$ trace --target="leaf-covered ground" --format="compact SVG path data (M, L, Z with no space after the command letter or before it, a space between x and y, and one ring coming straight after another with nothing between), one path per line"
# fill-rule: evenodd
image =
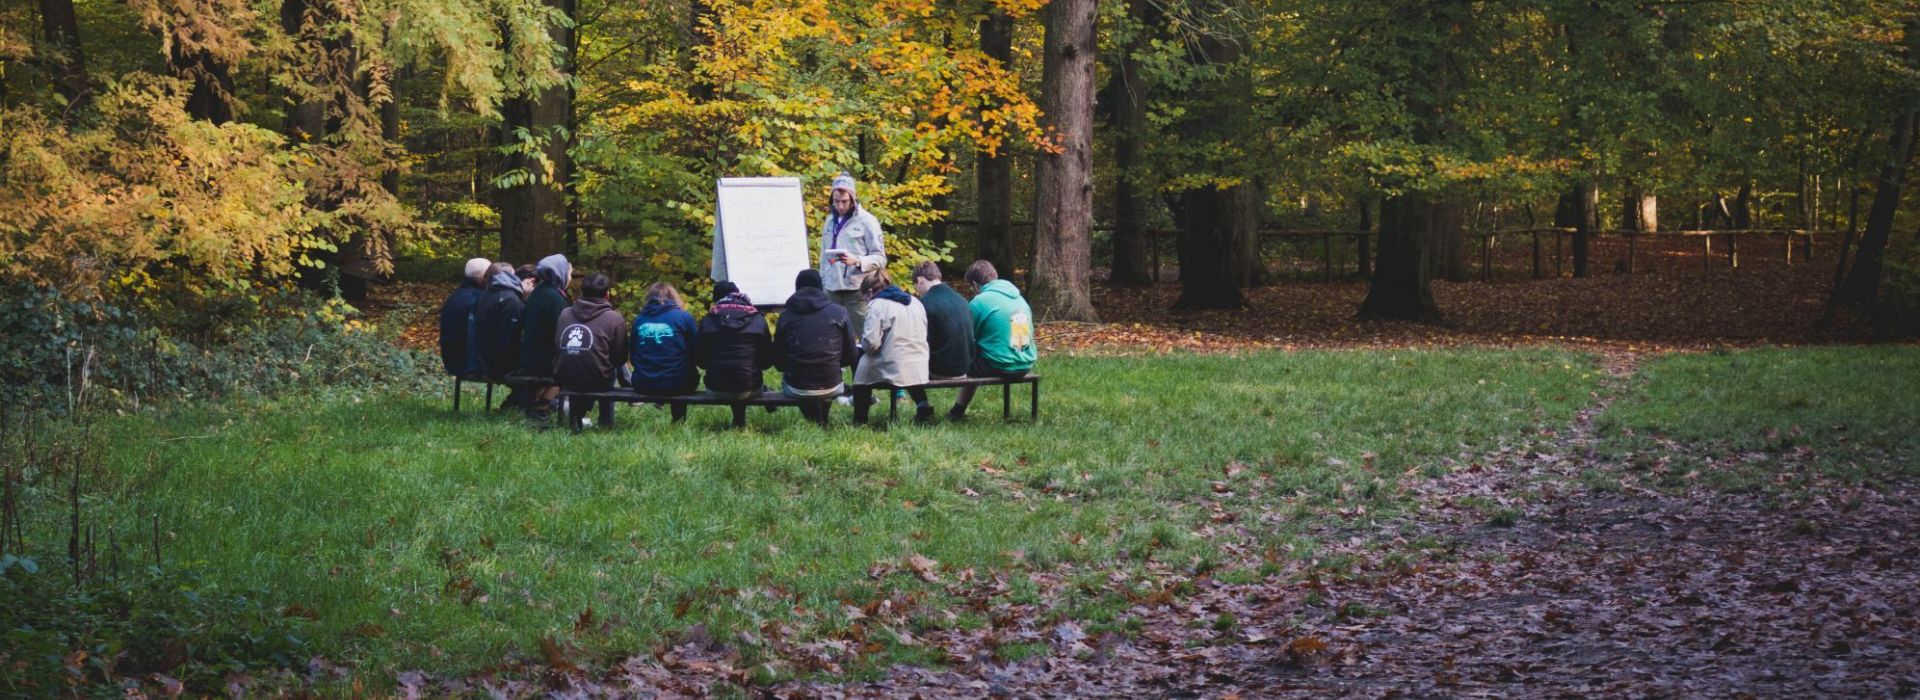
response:
M1367 292L1367 282L1352 278L1350 261L1338 281L1319 282L1317 257L1276 259L1274 284L1248 291L1251 311L1170 311L1179 294L1176 268L1167 268L1167 283L1146 287L1094 286L1094 299L1102 324L1044 324L1041 336L1048 350L1089 349L1103 352L1230 351L1254 349L1440 346L1465 344L1503 346L1546 344L1631 349L1678 348L1831 342L1850 338L1853 330L1818 328L1832 281L1831 251L1820 250L1810 263L1799 250L1790 266L1777 240L1751 239L1744 247L1739 268L1728 267L1723 242L1716 242L1716 257L1703 261L1698 239L1642 241L1635 252L1635 272L1625 273L1626 246L1621 238L1603 237L1595 242L1591 278L1554 277L1549 257L1543 279L1532 279L1528 251L1511 240L1499 255L1493 283L1436 281L1432 287L1445 321L1440 324L1353 321L1353 316ZM408 346L430 351L437 340L433 313L448 290L444 285L404 284L388 288L368 310L380 318L398 312ZM1468 262L1472 278L1479 280L1478 259Z

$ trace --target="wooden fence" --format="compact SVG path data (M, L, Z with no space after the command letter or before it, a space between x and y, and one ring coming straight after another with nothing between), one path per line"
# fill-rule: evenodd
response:
M1818 236L1842 237L1845 230L1768 229L1740 229L1736 230L1676 230L1649 232L1622 230L1590 231L1591 238L1614 237L1625 240L1627 250L1624 260L1616 261L1626 274L1633 274L1638 266L1640 240L1699 238L1703 270L1715 267L1715 239L1719 239L1726 268L1738 270L1740 266L1740 241L1744 239L1780 237L1783 261L1790 267L1795 261L1797 247L1802 261L1814 258ZM1568 240L1577 231L1571 228L1542 227L1464 233L1465 238L1479 240L1479 280L1492 281L1495 264L1494 252L1500 238L1526 237L1530 243L1531 277L1546 277L1544 238L1552 237L1551 264L1553 277L1563 277L1570 253ZM1353 247L1354 274L1364 276L1371 273L1371 252L1379 232L1353 229L1261 229L1258 234L1262 241L1320 242L1321 278L1327 282L1347 273L1345 262L1336 263L1333 253L1337 239ZM1162 264L1162 240L1177 240L1179 231L1170 229L1147 229L1154 280L1159 281ZM632 228L602 224L573 224L567 228L586 232L589 243L596 232L628 230ZM440 230L462 233L497 233L498 227L476 226L439 226ZM971 220L948 220L947 225L973 227L978 223ZM1010 222L1010 229L1032 229L1032 221ZM1112 232L1113 226L1097 225L1093 231Z

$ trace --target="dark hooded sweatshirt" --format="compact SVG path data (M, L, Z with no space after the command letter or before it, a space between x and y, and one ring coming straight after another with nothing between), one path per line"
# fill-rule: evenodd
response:
M484 371L487 376L497 381L518 368L522 335L521 321L524 305L520 280L511 271L494 275L488 289L475 308L475 339L480 348Z
M583 298L577 300L557 318L552 375L555 383L564 387L590 389L608 388L614 383L617 367L625 362L627 355L627 327L622 315L614 310L606 298Z
M761 389L761 372L773 363L776 355L764 317L743 294L731 294L720 301L700 323L697 334L695 359L698 366L707 371L705 382L708 389L721 393L739 393Z
M559 315L569 307L570 303L563 289L556 284L542 283L528 296L522 320L525 332L520 365L520 373L529 376L547 376L553 365L554 339Z
M946 284L935 284L921 298L928 320L928 341L930 352L929 370L932 375L943 377L957 377L966 375L971 364L974 347L973 322L967 300Z
M786 384L798 389L813 390L829 389L842 384L842 367L852 365L857 357L855 342L847 312L843 307L832 303L822 288L802 287L789 297L777 323L778 367Z
M486 287L468 277L446 300L439 314L439 346L444 369L448 374L458 376L480 374L485 371L479 345L475 340L475 310L486 292Z
M697 335L697 326L691 315L679 306L668 301L652 300L634 320L631 344L634 389L642 393L659 394L684 393L697 388L693 354Z

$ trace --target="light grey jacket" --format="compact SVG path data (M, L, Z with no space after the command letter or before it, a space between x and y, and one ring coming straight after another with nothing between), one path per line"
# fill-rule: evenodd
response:
M833 217L831 210L821 224L821 242L818 268L822 276L824 289L829 292L858 290L865 276L869 273L883 269L886 264L882 229L876 218L863 207L856 206L852 214L841 227L836 240L833 228ZM826 251L835 248L846 250L859 259L858 265L846 265L828 259Z
M918 386L928 382L930 354L927 338L927 321L925 307L914 297L907 306L892 301L876 298L869 302L861 343L865 349L858 362L854 378L854 384L871 384L886 382L898 387Z

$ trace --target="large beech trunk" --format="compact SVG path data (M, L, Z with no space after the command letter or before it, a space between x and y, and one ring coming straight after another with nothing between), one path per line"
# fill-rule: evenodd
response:
M1092 202L1091 139L1095 93L1096 25L1097 0L1054 0L1048 7L1042 85L1042 109L1055 136L1058 152L1042 154L1037 175L1038 197L1035 256L1028 297L1039 320L1098 321L1090 296Z

